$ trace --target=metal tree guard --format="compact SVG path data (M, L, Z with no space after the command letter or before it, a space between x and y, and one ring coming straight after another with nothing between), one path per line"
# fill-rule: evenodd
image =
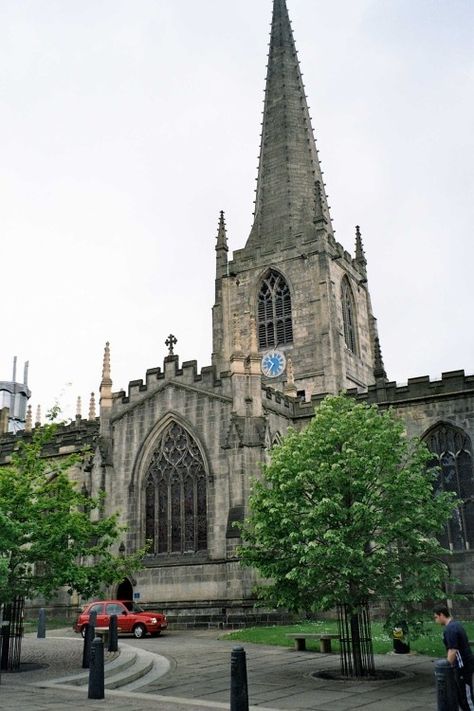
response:
M360 678L373 676L375 672L369 610L368 604L366 603L355 609L346 604L338 605L338 624L340 639L340 654L341 672L343 676Z
M23 633L24 598L18 597L11 602L3 606L3 616L1 642L0 669L6 671L19 671L21 655L21 644Z

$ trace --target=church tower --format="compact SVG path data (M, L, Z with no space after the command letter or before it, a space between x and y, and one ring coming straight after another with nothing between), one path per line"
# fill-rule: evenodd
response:
M289 390L308 399L315 393L334 393L350 388L365 389L374 382L376 323L372 313L367 283L366 263L360 231L356 227L356 247L354 257L335 241L327 197L291 25L285 0L274 0L253 227L244 248L236 251L229 261L224 214L220 217L216 248L216 292L213 313L213 363L219 372L228 372L237 341L241 347L256 338L260 358L273 349L283 355L287 366L281 374L268 380L276 389Z

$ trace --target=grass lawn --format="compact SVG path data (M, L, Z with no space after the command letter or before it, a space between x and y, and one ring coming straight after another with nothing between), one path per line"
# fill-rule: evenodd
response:
M54 618L50 619L46 618L46 631L51 630L57 629L66 628L72 629L73 619L58 618ZM36 632L38 625L38 619L32 620L24 620L24 633Z
M328 620L313 622L304 622L297 624L282 626L259 627L245 628L226 634L222 638L258 644L293 647L295 641L286 637L286 633L306 632L311 633L337 633L337 622ZM435 657L445 657L445 650L442 641L442 627L433 623L426 623L426 635L415 640L410 640L411 651L417 653ZM384 654L393 650L392 640L383 628L382 622L375 622L371 624L374 653ZM306 644L308 650L319 651L319 640L308 640ZM470 639L474 640L474 622L468 623L464 625ZM339 643L334 639L332 647L335 652L339 652Z

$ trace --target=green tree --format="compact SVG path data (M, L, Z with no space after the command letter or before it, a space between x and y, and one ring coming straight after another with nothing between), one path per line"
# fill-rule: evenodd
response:
M353 664L357 676L363 674L357 614L367 603L378 601L387 604L394 622L413 616L424 600L439 596L448 571L440 557L445 553L436 539L456 505L451 494L434 493L435 472L427 466L431 454L419 440L408 441L402 423L390 412L357 403L344 395L326 398L318 408L312 421L301 433L291 430L280 445L272 449L270 463L265 465L262 479L254 482L249 516L242 529L243 544L239 552L243 563L257 568L266 581L259 591L263 598L275 605L291 609L318 612L344 605L349 612L353 644Z
M140 566L144 550L132 556L125 557L112 554L112 548L123 530L119 525L117 515L103 516L103 497L89 497L69 479L68 473L78 461L77 457L45 457L48 444L54 436L56 424L49 424L34 432L33 437L21 441L17 452L13 455L11 465L0 468L0 604L10 602L15 598L41 595L50 598L63 585L86 597L97 594L105 586L122 579Z

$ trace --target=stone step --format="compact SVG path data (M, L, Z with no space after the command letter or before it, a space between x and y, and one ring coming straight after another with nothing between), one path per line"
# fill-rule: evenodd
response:
M148 672L133 681L127 682L127 684L121 686L121 689L125 691L132 691L141 690L152 684L166 674L169 670L171 666L170 662L164 657L154 654L151 666Z
M127 687L148 674L152 670L154 662L153 655L139 650L136 655L134 663L122 671L111 674L107 673L105 677L105 688L110 689L115 689Z
M110 689L121 688L128 684L136 681L150 672L153 665L155 655L135 648L128 645L119 643L119 652L114 654L113 658L105 661L104 667L105 687ZM84 686L88 684L89 678L89 669L81 673L60 678L54 680L53 684L58 685L63 685Z

